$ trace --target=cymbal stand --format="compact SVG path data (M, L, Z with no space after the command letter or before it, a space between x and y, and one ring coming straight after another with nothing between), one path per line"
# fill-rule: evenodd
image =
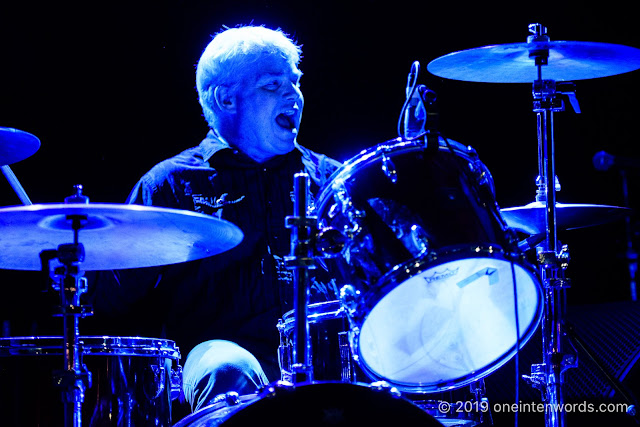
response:
M308 318L307 318L309 295L309 270L315 268L313 253L316 225L316 218L307 216L309 187L309 175L301 172L294 175L294 216L286 216L285 221L286 228L292 228L291 239L291 255L285 258L287 268L292 269L294 274L294 340L292 356L292 374L294 384L313 380L313 371L311 361Z
M79 344L79 318L92 315L91 306L83 306L80 301L81 295L87 291L87 282L80 267L85 258L84 246L78 240L79 231L87 220L86 215L67 215L66 220L70 222L73 233L73 243L59 245L57 249L43 250L40 254L42 272L46 276L47 282L52 281L52 288L60 293L61 305L54 311L54 316L62 316L64 332L63 338L64 370L54 372L54 381L57 386L62 389L62 399L64 407L64 426L69 427L82 427L81 411L85 390L91 386L91 374L81 362ZM77 195L66 199L66 201L82 199L88 201L81 193L81 186L76 186ZM51 276L51 261L58 259L61 266L54 268L54 274Z
M543 399L548 405L545 411L545 426L550 427L564 427L564 413L562 406L564 402L564 372L569 368L577 366L577 357L575 353L565 353L563 338L565 334L563 329L566 299L566 290L569 286L569 282L564 273L569 261L569 254L566 246L559 248L557 237L555 153L553 133L553 113L564 110L565 100L569 100L577 113L580 113L572 83L558 83L552 80L542 80L542 71L549 58L549 50L542 49L530 51L530 57L534 58L538 71L538 78L533 84L533 111L537 114L539 173L537 180L537 201L546 202L546 239L536 248L545 297L542 330L543 364L533 365L531 377L524 377L541 390ZM545 28L538 24L530 24L529 29L533 35L528 37L528 42L540 42L549 41Z

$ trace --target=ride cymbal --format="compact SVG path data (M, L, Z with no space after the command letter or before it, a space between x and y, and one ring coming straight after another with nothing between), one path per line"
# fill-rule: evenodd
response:
M640 49L622 45L592 42L566 41L535 41L533 42L493 45L454 52L435 59L427 65L428 71L437 76L449 79L473 82L500 83L532 83L539 79L535 58L540 55L547 55L547 64L541 66L541 78L546 80L569 81L597 78L626 73L640 68Z

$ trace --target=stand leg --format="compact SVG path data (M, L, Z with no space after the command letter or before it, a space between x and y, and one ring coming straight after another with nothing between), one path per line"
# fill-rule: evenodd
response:
M619 381L605 369L602 362L595 357L587 347L586 345L578 335L572 325L568 324L566 329L567 331L567 335L571 341L577 345L595 365L597 368L604 376L615 391L625 402L628 406L628 408L636 408L638 405L635 396L629 391L627 391L620 381ZM634 417L636 423L640 424L640 418L636 412L628 410L629 415Z

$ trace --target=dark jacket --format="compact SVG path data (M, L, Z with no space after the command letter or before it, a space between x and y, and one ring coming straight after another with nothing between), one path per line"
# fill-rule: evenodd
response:
M111 325L123 333L139 335L144 334L176 341L184 358L195 345L209 339L225 339L233 341L249 350L262 362L270 380L277 380L277 350L279 335L276 325L284 313L292 309L293 283L291 270L284 268L284 257L291 253L290 230L285 227L285 217L293 214L293 175L304 170L310 175L316 189L325 184L330 174L340 166L338 162L300 146L294 151L259 164L210 133L200 144L156 165L135 184L127 202L194 211L216 216L238 226L244 234L243 242L226 252L210 257L174 265L101 273L91 296L97 318L112 319Z

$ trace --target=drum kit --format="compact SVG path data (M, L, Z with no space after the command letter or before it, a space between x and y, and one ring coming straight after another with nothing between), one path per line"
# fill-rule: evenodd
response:
M586 204L563 204L556 202L553 113L565 110L567 101L578 112L573 81L610 76L640 69L640 50L626 46L587 42L551 42L543 25L532 24L527 42L483 47L451 53L431 61L427 69L436 76L455 80L498 83L528 83L533 85L533 111L537 114L539 168L535 201L525 206L500 209L496 201L492 176L474 149L442 136L433 126L413 137L395 139L360 152L336 171L311 204L307 174L294 175L294 213L284 220L291 233L291 255L285 260L295 279L294 309L279 321L282 379L251 396L223 395L217 402L178 421L179 426L245 425L295 412L308 425L343 425L367 420L377 426L381 421L402 425L488 425L483 379L512 359L541 325L543 341L542 361L525 377L541 392L544 403L563 404L564 372L578 363L564 330L564 295L570 280L564 276L569 260L568 249L558 243L557 231L606 223L631 214L626 207ZM135 337L80 336L79 319L91 315L91 307L82 305L80 296L87 291L86 271L147 267L185 262L219 254L236 246L243 238L242 230L227 221L194 212L145 206L90 203L80 187L61 204L32 204L8 165L26 159L40 148L37 137L14 129L0 128L0 163L4 174L24 205L0 208L0 269L41 271L46 285L60 294L56 314L64 319L60 337L7 337L0 339L0 374L26 369L22 363L36 355L40 369L62 398L61 414L49 414L53 426L58 416L65 426L96 425L172 425L170 404L180 387L179 350L172 341ZM339 271L339 299L310 305L309 276L319 258L331 259ZM476 399L475 416L463 419L449 413L432 414L425 403L435 393L458 389L469 385ZM564 414L558 409L544 413L547 427L565 425ZM535 250L537 266L527 260L528 250ZM404 396L423 396L413 404ZM116 409L103 402L119 401Z

